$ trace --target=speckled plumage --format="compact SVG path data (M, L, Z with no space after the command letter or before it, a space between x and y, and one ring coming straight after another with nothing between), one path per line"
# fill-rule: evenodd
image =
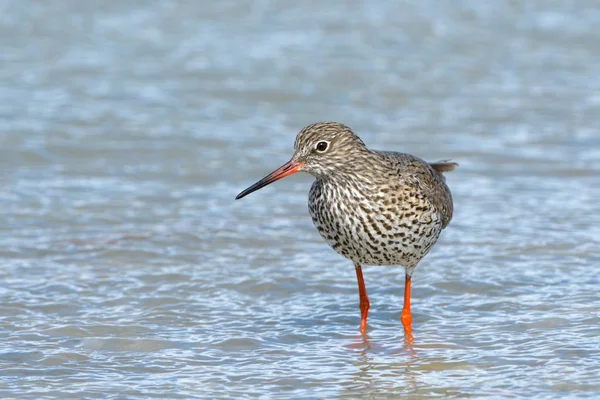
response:
M240 193L235 199L239 199L279 179L299 171L308 172L316 178L309 192L309 211L316 228L329 245L340 254L353 261L357 276L360 300L361 319L360 330L365 333L369 302L360 264L385 265L403 265L406 271L404 305L401 316L407 339L412 340L410 304L410 283L414 268L436 242L441 232L451 221L453 210L452 196L441 173L453 170L457 164L448 162L428 163L412 155L394 152L369 150L359 137L347 126L334 122L323 122L306 126L296 137L292 159L275 171Z
M401 265L406 267L408 275L436 242L443 228L447 226L452 216L453 207L451 194L440 171L453 169L454 164L446 163L430 164L412 155L400 153L369 150L360 139L346 126L336 123L327 122L309 125L298 134L295 145L296 152L303 148L312 148L311 143L324 140L330 143L330 154L319 155L322 165L310 171L316 177L309 194L309 211L315 226L321 235L334 250L358 264L387 265ZM312 156L306 154L300 159Z

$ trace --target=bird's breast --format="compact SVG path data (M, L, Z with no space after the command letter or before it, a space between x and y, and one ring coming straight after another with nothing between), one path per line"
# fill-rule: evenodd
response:
M424 196L408 187L383 184L376 186L353 184L337 184L316 180L311 189L309 196L309 211L315 226L321 235L335 251L357 263L377 265L401 265L412 267L426 254L436 241L442 229L440 216Z

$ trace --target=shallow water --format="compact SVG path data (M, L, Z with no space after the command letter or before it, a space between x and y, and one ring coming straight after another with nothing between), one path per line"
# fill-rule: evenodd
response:
M599 12L594 2L414 2L382 1L368 5L286 1L154 2L88 2L56 1L0 1L0 145L2 221L0 236L0 394L1 398L258 398L527 397L554 398L595 397L600 394L600 306L599 298L600 232L600 80ZM370 147L410 152L430 160L453 159L461 166L447 178L455 199L455 217L436 246L416 270L413 281L413 345L405 344L399 317L404 282L402 268L364 267L371 304L367 337L358 335L358 299L353 265L329 249L312 226L306 206L311 177L295 175L236 202L235 194L289 159L297 130L318 120L337 120L352 126Z

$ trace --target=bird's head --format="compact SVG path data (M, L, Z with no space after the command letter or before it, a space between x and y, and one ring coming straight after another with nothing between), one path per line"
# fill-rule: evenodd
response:
M235 199L239 199L275 181L299 171L304 171L320 179L326 179L351 170L353 161L362 154L367 154L368 150L362 140L348 127L338 122L319 122L305 127L297 135L294 146L294 153L290 161L245 190L240 193Z

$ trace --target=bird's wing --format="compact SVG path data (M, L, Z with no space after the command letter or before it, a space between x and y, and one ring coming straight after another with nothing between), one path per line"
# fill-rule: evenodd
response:
M397 172L401 178L404 184L414 186L419 192L424 194L427 199L440 214L443 228L447 226L452 218L453 210L453 205L452 196L450 190L446 184L443 172L453 171L458 164L447 160L432 163L428 163L420 158L408 154L391 152L382 152L396 167Z

